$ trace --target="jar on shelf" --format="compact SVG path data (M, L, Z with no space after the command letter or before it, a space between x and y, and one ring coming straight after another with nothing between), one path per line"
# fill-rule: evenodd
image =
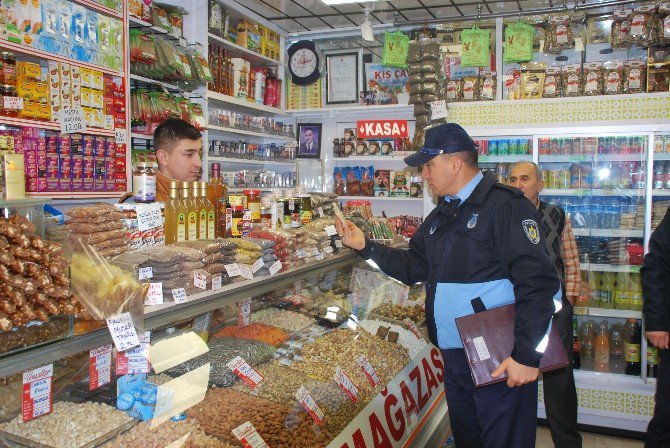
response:
M133 198L136 203L150 203L156 201L156 174L154 168L154 164L150 162L140 162L135 165L133 172Z
M236 238L242 237L244 226L245 210L243 206L232 206L232 218L231 233L231 237Z
M311 223L313 218L313 213L311 200L311 196L308 194L298 194L296 200L300 205L300 219L301 225L305 225Z
M0 58L2 61L2 69L0 72L0 84L4 85L8 85L16 87L17 80L16 65L16 58L14 53L4 51L0 53Z
M251 214L251 223L261 223L261 194L260 190L250 189L248 190L243 190L246 200L247 207Z

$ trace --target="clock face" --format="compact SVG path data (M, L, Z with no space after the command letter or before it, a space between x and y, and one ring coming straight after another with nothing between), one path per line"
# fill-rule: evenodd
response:
M312 74L317 68L317 57L314 51L304 48L298 50L290 57L290 68L293 75L298 77L305 78Z

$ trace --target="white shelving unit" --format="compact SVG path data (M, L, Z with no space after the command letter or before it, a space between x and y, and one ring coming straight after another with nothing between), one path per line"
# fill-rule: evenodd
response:
M212 133L217 133L235 135L239 135L247 137L255 137L260 138L264 141L268 141L285 142L295 141L295 138L283 135L271 134L266 133L247 130L237 128L225 127L213 125L208 125L208 130Z
M613 272L617 273L622 272L639 273L641 266L637 265L620 265L604 264L588 263L580 264L580 268L585 271L608 272Z
M540 193L545 196L616 196L637 197L644 196L646 190L642 189L568 189L546 188ZM667 195L670 195L669 191Z
M626 319L629 318L642 319L642 312L633 310L611 309L592 307L588 307L574 306L574 314L580 316L586 316L610 318Z
M592 161L596 162L605 161L613 161L618 162L635 161L637 162L646 160L646 154L638 154L632 153L630 154L583 154L579 155L575 154L567 155L539 155L543 163L573 163L587 161Z
M644 234L644 230L609 229L585 228L576 228L572 228L574 236L610 237L643 238Z
M281 64L281 61L271 58L243 47L213 34L209 33L208 38L210 43L214 43L222 46L231 53L232 57L237 58L243 58L249 60L253 66L260 67L276 67Z
M233 110L239 110L245 113L252 113L263 116L283 116L287 117L288 115L283 109L277 108L254 102L249 101L243 98L238 98L231 96L208 90L206 93L206 98L214 108L221 108Z
M181 89L177 86L169 83L156 80L148 78L133 74L130 75L131 85L133 80L137 82L137 83L164 88L170 91L180 91Z
M422 202L424 198L406 197L379 197L357 196L338 196L338 199L343 201L350 200L368 200L372 202L377 201L399 201L408 202L406 201Z
M295 167L295 161L286 161L264 160L249 159L233 158L212 156L208 156L208 162L216 162L228 164L251 165L271 166L280 167Z

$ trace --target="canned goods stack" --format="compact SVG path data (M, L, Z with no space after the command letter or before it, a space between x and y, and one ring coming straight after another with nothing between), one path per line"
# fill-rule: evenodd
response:
M618 136L614 137L589 137L549 138L547 137L538 139L538 149L540 155L580 155L603 154L635 154L644 153L646 146L646 138L643 136Z
M527 155L531 154L532 144L530 139L522 138L509 138L505 139L490 139L474 140L478 148L479 155L496 156L519 155Z

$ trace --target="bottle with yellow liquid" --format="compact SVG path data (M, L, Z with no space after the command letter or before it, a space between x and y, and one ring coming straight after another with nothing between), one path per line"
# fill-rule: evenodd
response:
M176 188L176 200L174 201L174 205L176 212L176 222L175 241L178 242L186 241L187 237L187 227L188 209L184 200L184 192L178 188ZM178 187L178 182L174 182ZM186 190L186 194L189 192Z
M198 230L198 217L197 206L193 200L191 194L189 182L184 181L182 184L182 200L187 211L186 216L186 241L193 241L197 240Z
M215 207L212 203L207 197L208 187L208 182L200 182L200 195L202 203L206 210L206 234L200 239L206 239L211 240L216 238L216 211Z
M179 193L177 181L172 181L170 184L170 189L169 198L166 202L164 215L165 223L165 244L171 244L176 242L177 234L177 210L179 199Z
M579 295L577 299L575 306L580 307L586 307L590 306L591 300L590 286L587 275L587 271L581 271L580 275L581 277Z
M622 309L626 310L630 309L630 300L629 295L630 285L629 287L630 279L630 274L627 272L617 273L616 280L616 286L614 302L614 307L617 309Z
M630 310L641 311L643 303L641 282L640 273L635 273L630 275L629 290Z
M606 272L602 274L601 281L601 300L600 307L602 308L609 309L613 308L613 301L615 290L615 278L614 273L610 272Z
M589 271L587 275L588 279L589 288L591 296L590 305L588 306L595 307L600 307L601 281L601 276L599 272Z
M203 200L207 199L202 195L201 187L201 183L195 180L192 184L192 192L193 202L196 207L198 224L197 225L197 240L203 240L207 239L207 208Z

